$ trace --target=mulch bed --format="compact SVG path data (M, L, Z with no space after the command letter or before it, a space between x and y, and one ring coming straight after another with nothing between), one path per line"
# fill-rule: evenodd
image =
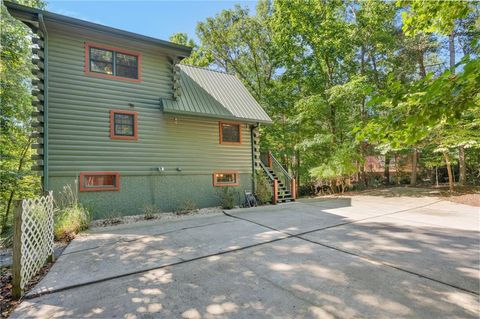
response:
M22 301L22 299L14 300L12 296L12 275L10 267L4 267L1 269L0 280L0 318L7 318L18 304ZM33 288L48 272L54 263L47 263L43 266L39 272L27 285L25 289L25 294Z

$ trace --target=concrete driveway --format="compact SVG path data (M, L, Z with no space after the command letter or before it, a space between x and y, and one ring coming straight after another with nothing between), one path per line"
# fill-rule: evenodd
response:
M224 214L183 219L166 223L148 222L93 230L72 242L47 275L13 313L12 317L127 318L443 318L479 318L480 242L479 208L448 202L432 197L355 196L330 199L312 199L281 205L228 211Z

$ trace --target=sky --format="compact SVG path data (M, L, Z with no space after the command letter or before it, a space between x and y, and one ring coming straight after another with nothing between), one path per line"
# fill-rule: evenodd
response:
M47 6L46 10L56 13L136 33L168 41L169 36L178 32L183 32L194 38L198 42L195 32L197 22L203 21L208 17L213 17L222 10L232 8L237 4L248 7L254 12L256 1L235 1L231 0L215 1L167 1L163 0L137 1L133 0L111 1L100 1L86 0L82 1L54 0L47 0Z

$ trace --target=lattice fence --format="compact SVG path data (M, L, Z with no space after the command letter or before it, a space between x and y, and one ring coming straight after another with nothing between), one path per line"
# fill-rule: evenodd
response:
M38 272L43 266L48 259L53 259L53 255L54 233L53 234L54 218L53 193L49 191L48 195L37 198L23 200L17 207L15 219L15 226L13 256L13 277L14 295L20 297L26 285Z

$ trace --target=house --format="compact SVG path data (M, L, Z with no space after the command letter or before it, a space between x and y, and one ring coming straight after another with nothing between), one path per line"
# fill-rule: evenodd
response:
M239 203L243 201L243 191L253 191L253 177L256 169L264 166L260 161L258 145L258 125L271 123L271 119L235 76L202 68L178 64L182 59L189 56L191 48L69 17L6 2L9 13L29 26L35 35L33 48L36 78L33 82L37 119L35 135L38 139L36 159L45 190L53 190L57 195L66 184L78 189L80 201L92 210L95 218L117 215L140 214L146 206L151 205L169 212L185 205L200 207L219 205L218 191L228 185L239 190ZM272 186L277 188L283 186L272 179Z

